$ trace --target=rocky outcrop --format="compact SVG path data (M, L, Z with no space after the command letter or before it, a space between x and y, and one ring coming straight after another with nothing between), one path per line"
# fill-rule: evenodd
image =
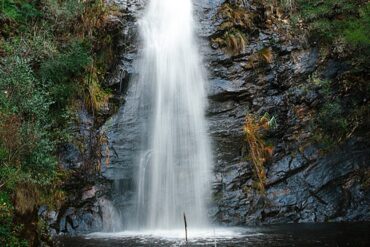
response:
M324 78L333 79L338 78L349 69L348 65L334 56L328 57L320 54L320 47L315 44L310 44L304 31L293 30L283 11L268 5L262 1L195 1L195 12L200 24L198 29L201 52L204 56L209 78L208 92L209 104L207 115L214 148L214 202L209 212L218 223L229 225L240 225L266 223L311 222L359 220L370 220L365 212L369 210L369 190L365 182L369 167L367 162L370 152L366 137L354 137L332 150L325 151L313 141L312 121L317 107L323 104L324 99L320 91L321 86L311 82L313 75ZM137 89L134 82L135 68L131 63L136 57L136 52L128 52L123 57L122 71L118 74L127 76L120 88L128 89L127 97L116 115L107 121L100 131L106 135L108 141L102 150L103 175L115 184L113 191L114 203L119 209L123 219L134 211L134 182L137 170L134 166L137 162L140 131L147 128L135 124L145 110L145 102L138 103ZM266 165L266 194L261 194L255 188L255 173L248 157L248 149L243 130L246 114L261 115L267 113L277 119L277 127L269 132L266 138L274 145L274 154ZM234 7L238 13L232 13ZM131 81L132 85L126 84Z
M370 150L367 135L354 135L331 150L324 150L313 138L312 120L318 107L324 103L321 86L312 82L314 76L331 79L341 78L349 69L348 65L334 55L328 56L321 54L319 45L308 42L304 31L293 30L283 11L268 5L262 1L203 0L194 2L195 12L199 20L199 40L201 52L204 56L209 78L208 92L209 104L207 112L210 133L213 142L214 160L213 203L209 211L215 222L227 225L244 225L266 223L278 223L370 220L369 164ZM94 178L94 182L84 186L72 185L76 190L74 198L59 212L40 209L40 213L52 225L55 232L73 234L110 229L118 226L104 224L104 218L109 222L110 217L123 219L134 211L134 181L137 169L133 166L137 161L140 138L139 130L149 129L135 124L145 110L145 102L139 105L137 95L131 92L140 91L133 82L136 74L134 63L137 57L138 49L136 20L143 7L144 2L119 0L123 10L121 19L111 19L122 24L122 38L118 45L121 49L119 62L105 83L116 93L111 105L121 104L116 114L107 120L99 130L92 128L92 116L84 117L79 131L90 144L89 138L99 136L102 146L97 157L101 162L102 177ZM255 185L255 173L251 162L243 128L247 114L262 115L266 113L276 118L277 127L269 131L265 137L274 147L273 155L266 165L265 194L258 192ZM61 160L65 169L80 169L86 156L75 145L67 144L61 152ZM119 211L117 215L112 209L112 203ZM234 7L239 13L231 13Z
M214 146L215 167L214 196L215 202L211 212L216 222L228 225L237 225L269 223L344 221L354 221L369 220L370 192L364 181L369 168L370 149L366 137L354 137L329 151L323 151L313 140L312 121L316 107L325 102L320 92L320 87L311 83L312 75L334 79L345 73L348 68L346 64L334 58L327 59L320 54L318 46L308 43L303 31L295 34L282 12L260 1L216 1L211 5L207 0L198 5L198 14L201 19L202 28L200 32L203 39L202 53L205 54L209 73L209 108L207 113ZM254 173L248 154L243 125L248 112L260 116L267 112L277 120L278 127L265 136L274 145L274 155L266 165L267 178L266 183L266 193L262 194L256 191ZM244 45L234 45L241 42L239 36L227 37L232 33L243 32ZM244 27L245 19L240 22L240 16L250 16L251 22L248 27ZM234 7L239 13L236 17L228 12L221 13ZM232 30L228 28L231 21L233 26ZM235 21L229 18L239 18Z
M101 231L118 231L121 227L118 214L112 202L112 193L114 186L113 180L101 173L101 166L106 167L101 162L101 157L106 152L101 153L101 147L107 143L107 135L100 130L101 125L112 115L117 112L118 106L124 102L129 80L133 74L133 63L136 52L137 18L143 5L142 1L123 1L109 1L120 7L112 15L107 17L104 27L114 40L113 46L115 60L102 86L109 89L113 94L107 105L93 114L88 112L83 102L79 102L80 107L76 114L76 121L71 127L75 137L73 143L67 143L58 149L60 165L69 175L63 186L66 197L61 205L57 210L44 206L40 206L38 214L48 226L49 235L73 235Z

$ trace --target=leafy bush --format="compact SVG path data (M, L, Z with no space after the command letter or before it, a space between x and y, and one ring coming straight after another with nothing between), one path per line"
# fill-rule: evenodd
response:
M56 107L61 108L64 106L68 105L68 99L71 99L75 94L79 86L75 80L71 80L71 78L75 78L81 76L86 72L85 68L92 63L92 59L89 54L88 50L85 45L79 42L74 42L62 53L58 53L54 56L42 62L40 70L40 75L42 80L46 83L50 83L50 93L53 98Z
M359 11L359 18L357 19L352 20L347 23L344 33L346 40L351 43L363 46L369 46L370 44L370 3L363 7L365 8L360 8Z
M45 179L40 180L40 175L51 176L50 171L53 171L56 162L53 154L55 147L49 136L48 128L50 120L48 112L51 101L45 89L36 79L27 61L18 57L13 57L4 61L5 65L0 71L0 108L3 116L0 122L0 146L3 151L3 157L8 157L0 161L7 166L16 166L18 170L28 173L33 183L43 183Z
M33 26L33 32L29 33L25 33L21 35L12 38L2 45L5 52L8 57L15 56L26 58L29 62L31 64L39 63L45 59L51 56L57 52L57 47L53 40L53 35L47 30L39 30L41 29Z
M94 113L99 110L101 109L108 104L108 101L110 97L110 94L104 90L103 90L98 81L98 77L96 69L94 66L91 66L88 76L86 77L84 82L85 82L87 90L86 89L84 97L85 103L85 105Z
M323 40L330 42L334 39L340 37L345 38L349 43L354 44L362 43L369 44L369 8L370 4L364 0L325 0L327 1L312 0L308 1L304 0L297 0L298 13L308 24L313 34L318 36Z
M71 78L82 75L86 66L92 62L92 58L90 57L89 52L85 45L80 42L73 42L63 53L59 53L43 62L41 65L40 72L41 78L45 81L50 81L54 83L60 83L67 82Z
M38 17L42 14L41 13L35 6L36 1L16 0L2 0L0 4L1 16L2 19L10 19L10 20L24 24L30 19L33 18Z
M60 1L56 0L44 0L45 9L45 13L47 13L48 17L52 17L55 18L55 22L61 21L64 22L70 22L74 20L80 15L84 12L85 7L83 1L69 0Z
M19 236L21 224L14 226L15 215L27 214L42 203L57 208L61 206L66 194L61 188L68 175L57 168L57 145L71 137L69 126L75 115L73 102L85 102L93 113L106 104L110 96L99 84L113 59L112 40L103 27L109 10L102 0L77 1L73 0L0 0L0 196L0 203L2 203L2 198L8 198L6 204L0 206L0 246L19 246L26 245ZM39 222L27 222L28 226L37 226ZM31 245L33 240L29 239Z
M34 76L32 69L29 64L28 61L20 57L17 56L2 60L4 65L0 70L0 109L5 110L14 114L17 114L23 118L28 119L35 118L45 120L44 116L50 104L47 99L46 92L41 87ZM37 86L40 86L38 89Z
M19 227L14 226L13 221L13 214L14 208L8 194L0 191L0 245L6 247L27 247L28 245L26 241L19 238L15 236L19 230Z
M320 110L318 116L318 122L322 129L328 133L333 133L340 136L342 134L346 133L348 127L348 123L346 119L343 117L344 113L340 104L339 100L334 100L336 101L329 102L323 105Z

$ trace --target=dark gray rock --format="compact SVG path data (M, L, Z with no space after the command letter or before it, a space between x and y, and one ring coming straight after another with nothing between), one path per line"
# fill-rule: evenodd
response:
M60 160L61 164L64 169L76 169L80 168L83 162L83 160L80 151L72 144L64 144L59 151L60 156Z
M78 140L76 144L72 143L66 144L59 150L62 167L73 171L70 179L66 182L65 186L68 191L68 197L57 213L41 206L39 214L49 223L49 232L53 234L62 234L75 235L101 231L112 231L121 230L120 220L121 216L114 206L111 199L114 194L111 180L122 179L121 177L114 177L118 174L124 174L116 165L122 157L118 155L121 151L118 144L117 153L109 138L110 131L105 132L96 129L113 113L114 106L123 102L123 98L129 87L129 82L135 75L135 69L133 64L137 55L137 20L146 1L111 0L121 6L118 16L111 16L106 19L106 28L113 38L115 54L119 61L112 68L103 86L111 89L115 96L109 104L92 116L83 106L77 114L77 123L72 127ZM104 178L97 173L96 168L100 158L99 150L104 142L102 165ZM111 159L113 164L109 166L107 159ZM119 122L116 127L120 129Z
M295 55L298 59L298 63L295 64L294 67L295 72L300 74L309 73L314 71L316 67L318 59L318 49L316 48L312 48L314 49L306 50L307 51L304 50L296 53Z
M310 129L307 110L316 107L320 100L317 87L307 77L317 70L325 78L334 78L345 71L345 66L334 60L321 64L318 48L307 46L304 39L289 41L277 26L271 30L262 23L257 23L257 30L250 37L248 45L243 53L237 56L226 55L219 47L210 41L219 32L218 25L223 21L215 17L219 7L225 0L212 1L202 0L194 2L196 15L199 21L198 32L200 47L210 79L207 86L209 102L207 113L210 134L212 138L214 154L213 202L208 213L217 222L227 225L239 225L267 223L313 222L359 220L370 220L369 211L370 199L369 190L364 187L362 174L369 168L368 160L370 152L366 140L356 139L326 154L319 151L318 147L308 142ZM147 114L142 114L150 102L138 102L138 97L129 97L139 90L133 82L137 73L134 63L137 57L138 49L136 19L141 15L141 11L146 1L136 1L116 0L123 8L123 26L121 43L117 46L122 48L121 60L105 85L116 90L124 100L118 112L104 123L99 132L108 142L102 146L102 175L113 184L112 190L107 186L90 187L81 191L79 204L68 207L61 213L52 213L43 208L39 212L50 220L50 224L57 224L60 232L75 234L117 228L117 226L107 226L104 220L110 217L125 218L133 212L135 206L133 191L137 160L142 129L148 129L147 126L137 126L138 119ZM253 167L247 159L248 153L243 127L246 114L251 113L263 116L266 112L276 117L279 126L265 137L274 144L274 155L266 166L267 175L266 186L266 194L262 195L255 190L255 181ZM71 144L64 147L61 158L63 166L67 169L75 169L81 165L81 154L88 150L79 150ZM272 48L274 59L270 64L262 62L254 67L246 68L251 55L268 46ZM84 139L97 133L91 133L93 123L90 116L82 113L80 117L82 124L78 131ZM232 1L251 11L257 11L254 1ZM119 210L113 217L110 212L112 204Z
M345 66L333 60L322 65L318 48L308 46L304 38L294 39L287 39L276 25L275 31L259 25L258 35L251 39L243 55L236 57L229 56L211 42L202 42L201 50L205 58L210 80L208 88L209 106L207 113L215 154L214 205L211 214L216 221L229 225L268 223L315 222L368 219L365 211L369 211L369 192L360 184L362 171L370 166L363 161L368 159L369 150L360 152L363 141L356 141L325 154L319 151L318 147L308 142L310 135L310 117L301 113L317 106L320 102L319 88L310 81L308 75L320 70L324 78L333 78L345 71ZM274 143L274 155L267 168L266 195L261 195L253 189L254 179L252 166L245 161L248 151L243 131L244 118L249 113L262 115L267 112L276 117L279 126L268 135ZM200 22L200 37L210 40L214 37L222 20L215 18L218 8L223 1L196 1L196 12ZM248 61L247 57L270 44L274 53L274 61L270 64L261 65L247 70L244 68ZM242 1L246 9L253 10L257 8L249 1Z

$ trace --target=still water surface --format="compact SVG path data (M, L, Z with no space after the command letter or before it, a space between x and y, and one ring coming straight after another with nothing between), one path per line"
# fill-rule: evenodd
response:
M370 223L327 223L325 224L300 224L278 225L248 228L218 228L207 231L192 231L189 228L189 239L187 245L184 239L184 232L180 231L134 232L108 233L96 233L78 237L68 238L59 238L57 246L66 247L122 247L151 246L225 246L229 247L250 246L319 246L370 246Z

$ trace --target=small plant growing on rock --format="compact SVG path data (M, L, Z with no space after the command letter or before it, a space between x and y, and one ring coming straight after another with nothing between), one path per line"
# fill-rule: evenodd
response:
M228 28L237 26L238 27L242 29L250 30L252 28L253 24L252 17L253 19L253 14L248 12L246 9L239 6L226 3L226 4L222 5L218 12L219 17L223 18L224 19L223 23L219 26L219 29L224 30Z
M238 2L234 3L226 3L221 6L217 13L217 17L223 19L222 23L218 26L219 34L211 40L215 48L221 48L224 52L229 54L233 56L239 55L243 53L248 43L248 38L246 34L254 28L253 20L254 14L250 12L245 8L243 7L243 3Z
M273 61L274 57L273 52L271 47L267 47L262 49L257 52L256 52L250 56L249 56L247 64L244 66L246 69L250 69L255 68L261 65L265 64L271 64Z
M263 139L263 132L265 132L272 128L276 128L276 119L273 117L271 117L267 114L261 117L257 117L251 113L246 116L245 122L243 128L247 144L248 144L250 156L253 166L256 177L257 177L256 186L260 192L264 193L265 191L266 172L265 171L264 165L271 156L273 152L273 148L267 144Z
M234 56L234 55L238 55L244 52L246 48L247 44L247 40L246 35L236 29L232 29L232 30L225 32L222 37L219 37L213 40L213 43L224 50L227 53Z

